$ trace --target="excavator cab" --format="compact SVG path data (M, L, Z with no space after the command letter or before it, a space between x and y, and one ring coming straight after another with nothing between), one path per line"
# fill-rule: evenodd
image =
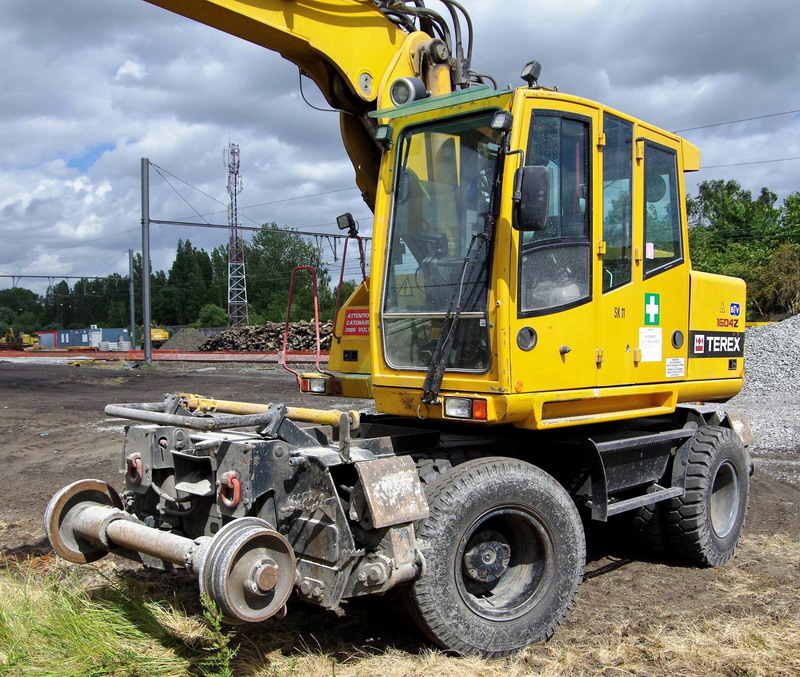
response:
M331 371L347 395L351 378L363 392L365 379L379 412L446 420L452 418L538 429L669 413L682 401L728 399L742 387L744 326L724 325L733 331L719 332L720 321L745 305L742 281L692 271L688 254L683 173L699 168L699 152L687 141L591 101L538 87L506 91L475 87L374 112L382 139L392 139L383 154L376 209L370 294L369 374L363 362L351 374L340 356L349 349L346 337L332 346Z

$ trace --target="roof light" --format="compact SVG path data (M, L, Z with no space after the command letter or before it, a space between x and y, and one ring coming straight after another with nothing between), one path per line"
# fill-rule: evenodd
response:
M391 150L393 133L392 127L388 125L379 125L375 131L373 138L381 149L385 152Z
M340 230L349 230L355 235L358 231L358 226L354 218L351 213L347 212L337 217L336 220L337 225Z
M491 124L491 128L494 130L507 132L511 130L513 123L513 116L510 111L501 110L497 110L494 115Z
M539 62L534 60L529 62L524 66L520 76L528 85L529 87L534 88L538 86L538 80L540 76L542 67Z
M426 89L424 83L421 79L413 77L402 77L394 81L390 88L390 99L395 106L399 106L417 100L429 97L431 93Z

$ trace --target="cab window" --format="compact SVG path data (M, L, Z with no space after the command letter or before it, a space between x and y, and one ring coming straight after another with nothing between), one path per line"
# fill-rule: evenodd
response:
M604 120L604 131L606 142L603 148L603 239L606 243L606 252L603 258L603 292L608 292L631 282L632 258L632 160L633 124L606 113Z
M532 119L529 144L526 154L526 165L547 167L550 177L549 209L545 228L535 232L526 232L521 235L520 259L519 314L526 316L545 313L579 304L588 300L590 293L590 173L589 142L590 126L586 119L568 116L553 112L535 112Z
M681 223L680 216L677 173L677 158L674 150L646 142L644 164L644 272L646 277L652 276L670 268L682 261Z

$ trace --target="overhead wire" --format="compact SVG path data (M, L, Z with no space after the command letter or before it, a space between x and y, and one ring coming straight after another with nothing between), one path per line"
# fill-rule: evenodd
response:
M127 256L128 252L126 251L121 253L103 268L98 272L102 273L109 269L112 266L120 259L124 256ZM106 262L108 257L103 257L102 259L98 259L94 261L84 265L83 267L87 267L92 266L100 262ZM70 277L77 275L80 271L75 271L66 275Z
M800 160L800 156L796 156L794 157L782 158L776 159L753 161L735 163L703 166L702 169L706 169L730 167L750 165L770 163Z
M311 198L353 190L357 189L356 185L351 187L335 189L297 196L244 206L239 206L239 211L277 204L298 200ZM221 210L217 212L207 212L204 216L213 216L227 212L227 210ZM179 218L178 220L185 220L185 218ZM248 215L243 215L249 219Z
M209 222L200 213L169 181L164 175L159 167L151 162L151 165L167 184L187 205L190 208L195 212L195 215L207 223ZM187 183L191 187L209 197L211 197L194 187Z
M117 232L104 236L87 240L83 240L74 244L64 246L41 251L31 255L8 260L4 261L0 261L0 265L4 265L10 263L14 263L25 260L38 257L42 255L76 247L111 238L120 235L140 230L138 227Z
M714 123L681 129L672 131L674 133L680 133L697 130L732 124L769 118L798 113L800 113L800 109L797 109L788 111L757 116L722 122Z

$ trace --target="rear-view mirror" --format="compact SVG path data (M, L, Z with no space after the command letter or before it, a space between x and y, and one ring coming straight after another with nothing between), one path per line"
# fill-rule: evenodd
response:
M546 226L549 207L550 183L550 173L547 167L541 166L524 166L517 170L515 178L514 202L515 200L513 225L515 229L522 231L536 231L543 230Z

